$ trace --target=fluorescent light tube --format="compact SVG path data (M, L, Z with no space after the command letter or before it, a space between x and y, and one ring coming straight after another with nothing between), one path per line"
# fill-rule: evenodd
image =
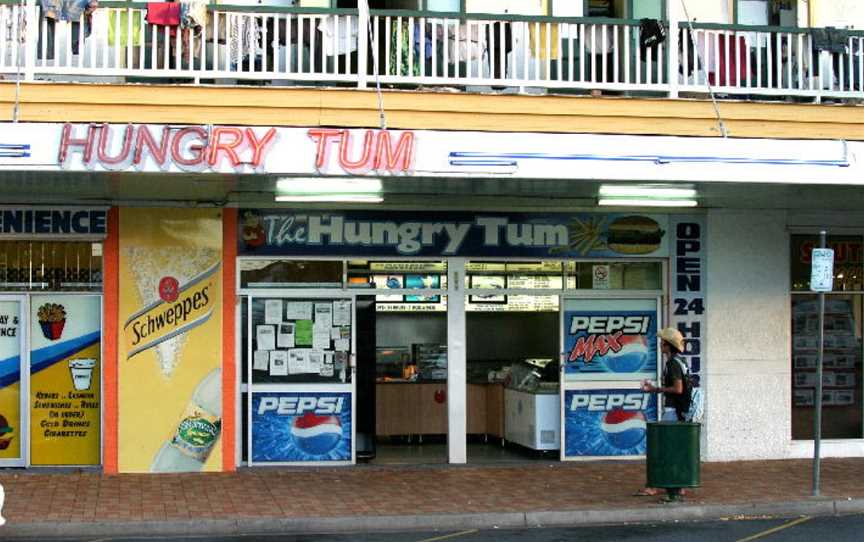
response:
M678 198L691 199L695 197L697 193L695 189L689 188L660 187L642 186L609 185L601 185L599 192L600 197L654 198L667 199L674 199Z
M339 202L362 203L380 203L384 201L382 195L366 194L309 194L307 195L277 195L274 200L277 202L313 203L324 202Z
M650 207L695 207L699 204L696 200L688 199L647 199L624 198L600 198L597 203L601 206L627 206Z
M380 193L382 189L382 183L380 179L376 178L281 178L277 180L277 192L281 194L327 194L331 193L344 194L371 194Z

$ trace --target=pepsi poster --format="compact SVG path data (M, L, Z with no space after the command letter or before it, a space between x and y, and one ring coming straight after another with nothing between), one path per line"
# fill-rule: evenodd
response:
M352 458L352 427L351 394L346 392L318 392L314 393L280 392L254 392L252 399L252 447L251 458L253 462L350 462Z
M607 457L644 455L646 450L646 423L657 419L657 401L656 394L646 393L636 389L593 389L589 390L565 390L565 457Z
M592 380L631 380L649 378L656 378L658 357L656 340L657 326L656 300L603 300L593 302L612 306L601 310L570 310L565 306L564 319L565 355L565 379L569 381ZM643 310L609 310L616 305L635 302L650 307ZM568 300L567 305L578 301Z

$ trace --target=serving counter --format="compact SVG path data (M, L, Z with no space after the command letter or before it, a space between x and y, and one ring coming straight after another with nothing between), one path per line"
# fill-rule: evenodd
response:
M447 392L447 381L420 382L410 381L378 381L376 385L376 436L444 434L448 433ZM496 383L469 384L467 386L467 433L478 434L504 438L504 384Z

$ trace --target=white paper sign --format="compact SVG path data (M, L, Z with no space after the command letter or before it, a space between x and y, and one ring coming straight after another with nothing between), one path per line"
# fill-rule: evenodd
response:
M265 301L265 323L270 324L279 324L282 320L282 300L278 299L269 299Z
M288 351L271 351L269 354L269 367L271 376L288 376Z
M814 248L812 252L810 290L817 292L830 292L833 288L833 275L834 251L830 249Z
M609 285L610 265L592 265L592 285L593 289L609 289Z
M350 339L339 339L334 341L334 350L342 352L347 352L350 347Z
M279 331L277 339L277 344L279 348L292 348L295 346L294 333L294 323L281 323L279 326Z
M322 370L324 363L324 354L322 350L314 350L309 351L307 370L307 372L316 374L320 374Z
M299 374L307 372L306 370L308 355L308 350L299 349L289 350L288 367L289 374Z
M331 344L331 327L324 328L322 327L313 327L313 348L322 350L329 349Z
M266 371L269 369L269 351L263 350L256 350L254 353L253 370Z
M258 325L256 330L257 346L257 350L275 350L275 328L271 325Z
M331 329L331 339L335 340L343 338L341 336L341 328L339 327L334 327L332 328Z
M346 326L351 324L351 301L333 301L333 320L332 322L334 326Z
M333 321L333 306L329 303L316 303L314 307L314 328L325 328L329 331Z
M288 302L286 308L286 320L312 320L312 302Z

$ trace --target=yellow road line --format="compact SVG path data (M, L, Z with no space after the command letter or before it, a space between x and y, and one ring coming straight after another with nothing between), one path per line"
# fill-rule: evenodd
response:
M753 535L745 538L740 539L735 542L749 542L769 535L780 531L803 523L812 519L812 517L805 516L784 524Z
M470 534L476 533L479 531L476 529L471 529L473 530L468 530L447 535L431 538L425 539L417 542L436 542L453 538Z

